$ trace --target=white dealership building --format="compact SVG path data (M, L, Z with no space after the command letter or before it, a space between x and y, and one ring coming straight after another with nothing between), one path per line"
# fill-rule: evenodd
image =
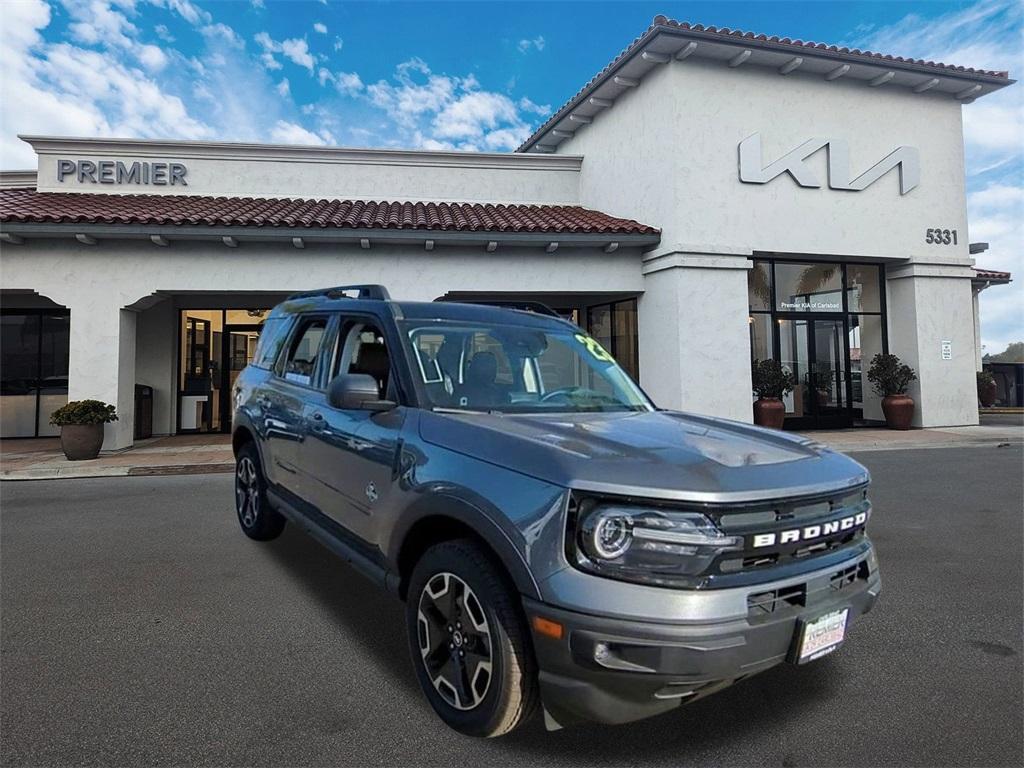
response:
M786 399L788 427L838 426L880 420L879 401L866 382L867 363L876 352L893 351L918 371L916 424L926 426L977 424L977 291L1010 275L975 270L967 235L962 108L1013 81L1005 74L680 23L661 17L512 154L495 154L25 136L39 158L35 171L6 171L0 178L0 301L3 317L3 437L53 434L48 413L68 399L96 398L116 404L122 419L107 427L106 449L131 446L135 435L228 430L230 383L249 358L266 311L292 291L352 283L383 283L398 300L541 301L578 322L615 354L659 405L751 421L751 359L778 358L801 382Z

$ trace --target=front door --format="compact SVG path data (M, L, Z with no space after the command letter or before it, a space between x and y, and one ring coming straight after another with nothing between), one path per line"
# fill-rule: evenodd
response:
M220 432L231 433L231 398L235 381L243 369L252 361L261 328L261 325L226 325L224 328L223 341L221 345L220 378L219 396Z
M841 428L853 425L849 397L849 369L844 319L840 318L811 318L801 317L779 318L778 323L778 344L780 362L793 373L797 383L794 391L785 397L786 411L785 428L790 429Z

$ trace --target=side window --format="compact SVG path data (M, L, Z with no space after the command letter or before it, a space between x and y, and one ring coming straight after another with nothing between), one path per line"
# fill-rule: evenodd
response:
M316 317L303 319L293 337L283 364L282 375L285 379L294 383L308 386L312 384L315 371L317 358L321 348L323 339L326 333L327 323L326 318Z
M376 380L381 398L387 397L390 380L390 357L383 335L375 325L369 322L357 321L343 322L338 337L338 348L334 363L334 375L356 373L368 375Z
M259 338L252 362L252 366L266 369L272 369L287 338L287 334L291 324L289 317L272 317L265 321L260 331Z

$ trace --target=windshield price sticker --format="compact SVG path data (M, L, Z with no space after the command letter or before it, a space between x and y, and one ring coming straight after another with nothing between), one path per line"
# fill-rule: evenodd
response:
M614 363L614 358L602 347L598 341L586 335L577 333L574 337L586 347L589 353L596 359L602 362Z

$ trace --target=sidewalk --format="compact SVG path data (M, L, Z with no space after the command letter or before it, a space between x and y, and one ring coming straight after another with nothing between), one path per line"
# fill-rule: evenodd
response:
M94 460L71 462L63 457L58 438L0 440L0 480L18 480L183 474L228 473L233 471L234 463L229 435L204 434L163 437L139 441L131 449L104 453ZM989 423L978 426L971 426L913 430L902 432L884 429L868 428L807 432L805 436L843 452L958 447L993 447L1024 444L1024 425L1016 424Z
M234 467L230 435L213 434L162 437L137 441L132 448L120 451L104 452L97 459L72 462L65 458L60 447L59 438L15 439L0 441L0 479L16 480L101 477L164 474L188 474L232 472Z
M984 425L894 431L883 428L855 428L840 430L804 432L803 435L837 450L846 452L959 447L995 447L1024 444L1024 427L1016 425Z

